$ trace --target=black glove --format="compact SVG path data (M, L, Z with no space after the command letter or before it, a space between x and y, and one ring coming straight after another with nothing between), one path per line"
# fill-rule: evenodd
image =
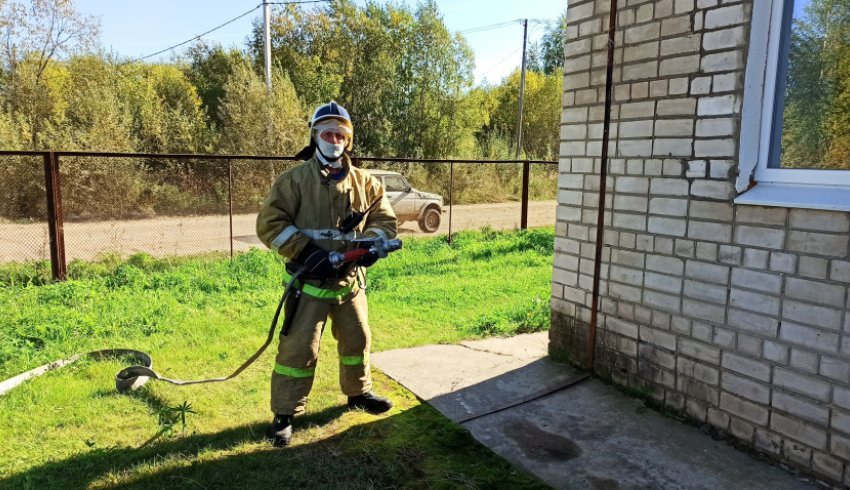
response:
M370 253L362 257L357 261L356 265L363 267L370 267L375 264L380 257L376 254L370 252ZM367 249L371 247L375 242L371 240L366 240L359 243L359 248L363 248Z
M326 279L336 274L336 270L332 265L329 259L329 252L319 247L310 241L295 259L298 262L304 266L303 278Z

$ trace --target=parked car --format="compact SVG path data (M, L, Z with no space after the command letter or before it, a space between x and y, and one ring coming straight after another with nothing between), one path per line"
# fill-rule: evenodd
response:
M443 209L443 199L440 195L416 190L410 185L404 176L397 172L378 170L367 170L382 183L385 193L393 208L400 224L407 221L417 221L420 229L424 232L429 233L436 232L440 226Z

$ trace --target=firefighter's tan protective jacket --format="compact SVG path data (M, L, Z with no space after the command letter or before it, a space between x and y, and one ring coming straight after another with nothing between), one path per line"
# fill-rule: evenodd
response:
M397 219L379 181L365 171L352 166L346 154L343 163L349 170L346 176L338 181L329 178L315 156L280 175L272 187L257 218L256 232L262 242L289 260L295 258L310 240L323 249L342 252L358 247L351 241L363 237L395 238L397 231ZM354 211L364 212L376 199L381 200L371 210L361 224L351 233L343 235L339 228L340 223ZM348 275L332 282L313 283L323 288L334 289L350 286L357 276L353 269Z

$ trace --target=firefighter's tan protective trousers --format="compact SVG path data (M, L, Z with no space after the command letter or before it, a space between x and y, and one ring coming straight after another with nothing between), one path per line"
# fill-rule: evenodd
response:
M368 321L368 310L365 289L358 290L339 300L318 299L303 293L287 336L280 335L279 347L271 383L271 409L276 414L298 414L304 411L308 395L312 387L319 353L321 336L328 318L330 318L332 333L338 344L339 368L339 381L343 393L349 397L371 392L371 375L369 365L369 356L371 337Z

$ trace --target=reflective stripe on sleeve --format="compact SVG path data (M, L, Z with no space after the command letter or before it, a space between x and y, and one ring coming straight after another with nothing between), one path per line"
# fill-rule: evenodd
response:
M361 355L362 356L340 356L340 360L341 364L349 366L356 366L365 365L365 357Z
M296 378L306 378L314 376L315 368L296 368L292 367L284 366L280 364L276 363L274 369L275 372L281 375Z
M299 231L297 227L291 225L288 226L279 234L272 240L271 245L274 248L278 250L296 233Z
M351 241L358 237L355 232L346 233L344 234L336 229L302 229L301 232L305 235L314 240L344 240Z
M377 228L369 228L365 230L364 231L364 235L370 232L374 233L380 238L384 240L388 240L389 238L385 232L381 229Z

